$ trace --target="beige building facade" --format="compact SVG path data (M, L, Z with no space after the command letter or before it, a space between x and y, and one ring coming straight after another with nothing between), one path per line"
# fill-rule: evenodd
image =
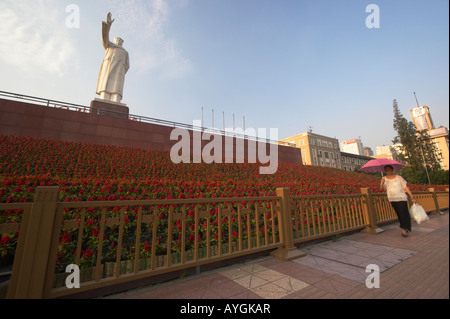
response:
M352 140L343 141L341 144L341 148L342 152L354 154L359 155L364 155L364 147L360 139L350 139Z
M426 106L419 106L410 110L413 121L417 131L427 130L436 148L437 157L440 163L441 168L445 170L449 170L449 133L447 128L442 126L435 128L433 121L431 117L430 109Z
M430 136L437 150L437 157L440 163L442 169L449 170L449 133L447 128L443 127L438 127L440 128L433 129L429 131Z
M309 165L338 168L342 170L341 161L341 156L339 146L339 142L336 138L332 138L310 132L306 132L281 140L281 141L295 144L296 147L301 149L302 157L302 161L304 165Z
M351 153L341 152L342 168L343 169L349 171L355 171L362 167L364 165L369 161L375 158L363 155L359 155Z
M418 106L418 107L411 109L410 112L413 119L414 124L417 130L421 131L422 130L430 130L434 129L434 125L431 117L430 110L427 106Z
M376 155L372 156L372 157L377 159L384 158L385 158L397 161L399 160L398 155L399 150L400 152L400 148L401 144L396 144L394 145L390 145L378 146L376 149Z

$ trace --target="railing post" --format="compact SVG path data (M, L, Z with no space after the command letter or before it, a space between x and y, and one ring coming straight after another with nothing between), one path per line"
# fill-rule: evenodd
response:
M291 212L291 205L289 193L289 188L276 188L276 194L279 198L279 227L280 239L284 245L269 254L276 258L287 261L287 260L291 260L306 256L306 254L296 248L293 241L293 232Z
M440 215L440 209L437 197L435 190L435 188L428 188L428 189L430 193L431 191L435 206L435 212L431 213L434 215Z
M59 187L37 187L35 193L35 199L29 214L24 214L22 223L12 271L11 279L8 291L8 299L40 299L44 297L44 289L46 278L48 260L56 212L56 208L59 194Z
M362 232L374 234L378 234L384 231L383 229L377 227L376 223L377 223L376 213L374 207L372 197L370 193L368 188L360 188L361 193L364 195L364 206L365 216L369 226L365 228Z

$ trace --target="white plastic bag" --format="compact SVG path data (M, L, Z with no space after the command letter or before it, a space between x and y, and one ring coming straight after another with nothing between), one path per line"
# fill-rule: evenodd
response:
M413 219L419 224L422 222L427 221L430 219L424 210L423 207L417 204L413 204L410 209L410 215L412 219Z

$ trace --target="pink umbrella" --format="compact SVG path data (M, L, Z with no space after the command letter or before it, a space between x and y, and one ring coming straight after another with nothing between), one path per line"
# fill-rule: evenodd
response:
M402 168L405 164L390 159L384 158L380 158L382 159L376 159L368 161L365 165L360 168L359 170L365 172L384 172L384 168L387 164L388 165L392 166L394 170L397 170Z

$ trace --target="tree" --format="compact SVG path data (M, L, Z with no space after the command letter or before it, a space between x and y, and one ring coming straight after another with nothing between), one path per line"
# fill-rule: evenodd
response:
M417 135L419 142L420 151L422 155L423 163L425 163L430 170L440 170L441 168L437 155L438 151L435 145L432 140L428 130L417 131Z
M411 183L418 184L422 184L431 183L430 172L434 172L440 170L440 165L436 153L436 149L427 130L417 131L413 122L409 121L403 116L398 107L397 101L394 99L393 103L394 117L394 122L393 126L398 135L393 140L394 144L401 143L399 159L407 164L400 172L401 175ZM440 174L431 174L432 176L436 176Z

